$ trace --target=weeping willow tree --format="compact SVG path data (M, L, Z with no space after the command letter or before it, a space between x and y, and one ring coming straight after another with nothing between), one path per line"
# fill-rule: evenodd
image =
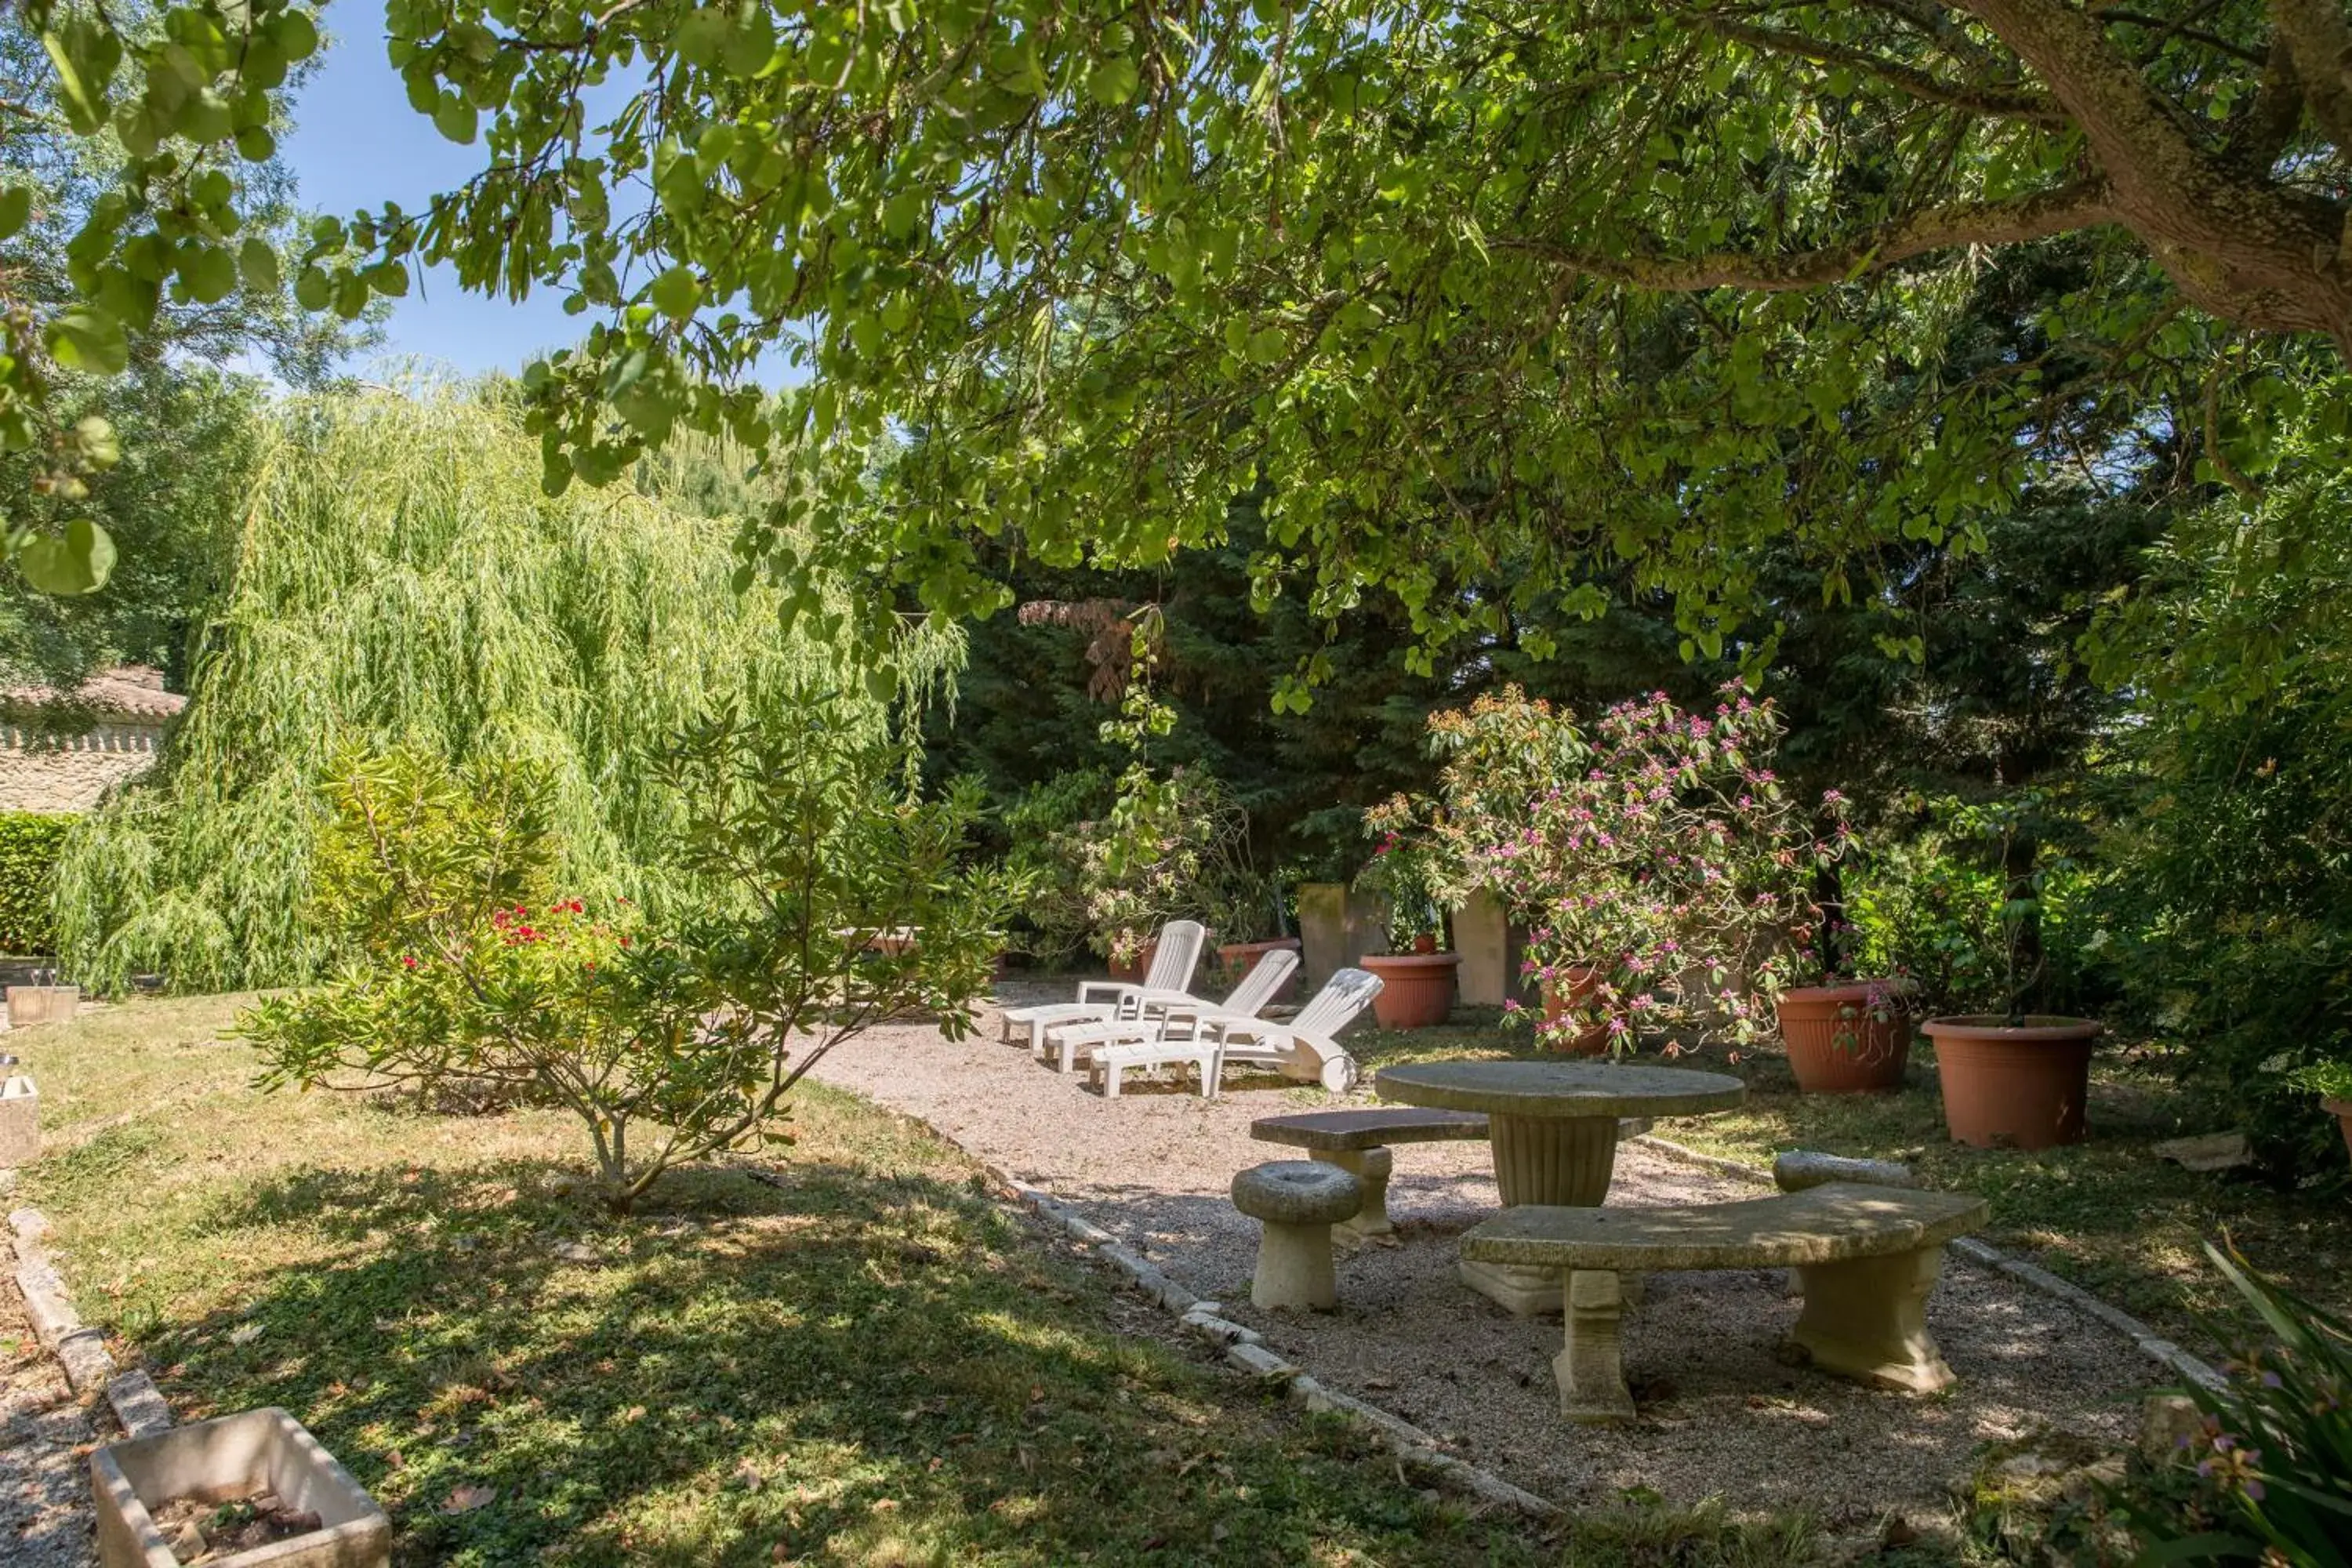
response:
M331 761L352 746L425 746L456 760L492 753L538 761L550 773L569 883L583 894L662 900L661 864L683 821L680 804L656 782L651 762L670 737L715 705L815 682L841 687L843 710L879 728L894 723L890 701L842 674L809 616L784 629L771 589L733 590L732 521L694 512L677 458L628 486L544 496L537 447L505 400L447 389L297 400L271 419L242 530L232 585L206 628L188 707L159 771L81 821L64 847L55 910L61 961L84 984L115 992L134 973L159 973L182 990L297 984L320 974L332 952L308 913L311 848L324 810L317 784ZM913 629L895 647L899 710L951 682L963 653L958 633Z

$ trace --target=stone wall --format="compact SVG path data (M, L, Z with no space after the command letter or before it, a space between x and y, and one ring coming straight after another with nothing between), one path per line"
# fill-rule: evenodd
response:
M163 722L145 723L126 720L103 722L81 735L58 736L0 722L0 810L56 813L86 811L94 806L109 788L150 768L156 760L164 730Z

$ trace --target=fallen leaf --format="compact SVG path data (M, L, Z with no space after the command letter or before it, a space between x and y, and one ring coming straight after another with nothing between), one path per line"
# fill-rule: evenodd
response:
M477 1510L494 1501L498 1495L497 1489L470 1484L456 1487L440 1505L439 1511L445 1515L458 1515Z
M232 1344L241 1346L251 1343L262 1334L264 1326L257 1324L244 1324L230 1331L226 1337Z

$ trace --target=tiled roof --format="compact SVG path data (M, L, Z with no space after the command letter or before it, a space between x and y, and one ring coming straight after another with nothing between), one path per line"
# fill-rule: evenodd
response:
M62 700L89 707L105 714L157 719L174 717L186 707L187 696L163 690L162 671L144 666L125 666L94 675L71 692L62 696ZM33 706L59 702L61 694L48 686L10 688L3 695L10 703Z

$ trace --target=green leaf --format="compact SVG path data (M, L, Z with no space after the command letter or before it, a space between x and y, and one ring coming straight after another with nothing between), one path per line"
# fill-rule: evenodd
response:
M193 247L180 257L178 274L189 295L200 304L213 304L227 297L236 286L238 273L237 263L225 248L208 245Z
M87 519L79 519L68 523L62 536L37 535L23 544L16 553L17 565L27 582L39 592L59 595L74 595L90 593L105 584L116 557L115 545L103 529Z
M129 348L122 328L111 315L89 306L72 306L61 312L49 324L46 337L52 354L66 367L105 375L119 374L128 365Z
M0 190L0 240L9 239L24 229L30 217L33 192L28 185L11 185Z
M270 131L261 127L251 127L236 133L235 144L240 156L249 162L265 162L273 156L277 149L275 139Z
M470 144L476 138L478 124L478 111L461 97L446 95L440 98L433 112L434 124L445 138L462 144Z
M238 255L238 270L247 288L257 293L275 293L280 286L281 279L278 258L274 247L259 237L248 237L243 243Z
M325 309L333 298L333 286L331 279L323 269L315 266L304 267L299 275L295 286L295 298L304 310L317 310Z
M410 277L406 265L395 260L386 260L368 268L362 275L369 286L377 293L392 298L404 297L410 289Z
M1132 60L1123 56L1113 56L1099 62L1087 76L1087 86L1089 94L1098 102L1107 106L1122 105L1133 98L1139 86L1139 73Z
M273 30L273 40L278 52L289 62L299 62L315 53L319 46L319 36L315 24L305 13L289 10L280 16Z
M672 30L671 43L677 55L690 64L706 68L719 65L733 26L725 11L711 7L693 11L680 20Z
M657 277L649 287L646 297L656 307L673 321L682 321L692 315L701 299L702 286L690 268L677 265Z

